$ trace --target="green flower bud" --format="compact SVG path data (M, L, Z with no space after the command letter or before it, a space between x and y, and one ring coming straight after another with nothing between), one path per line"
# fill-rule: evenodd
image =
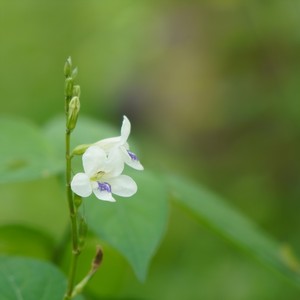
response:
M75 79L78 73L78 68L76 68L78 67L74 68L72 72L71 77L73 80Z
M80 96L81 90L79 85L74 85L73 88L73 96L81 97Z
M66 78L69 77L70 77L72 69L72 64L71 57L68 57L64 66L64 74Z
M76 208L79 208L81 206L82 202L82 197L81 197L76 194L74 194L74 206L75 204Z
M65 82L65 96L69 98L71 98L73 94L73 87L74 83L72 78L70 77L66 79Z
M77 121L80 108L80 102L79 98L75 96L75 97L72 98L69 104L68 116L67 127L71 132L74 128L75 128Z
M73 149L72 154L72 156L77 155L81 155L85 153L85 151L93 144L82 144L77 146Z

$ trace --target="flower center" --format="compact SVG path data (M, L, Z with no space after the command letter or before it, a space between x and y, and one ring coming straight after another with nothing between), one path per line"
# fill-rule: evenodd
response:
M105 191L109 193L111 193L111 185L106 182L96 182L98 183L98 187L100 191Z
M90 180L94 181L98 181L102 178L105 173L104 171L100 171L98 172L91 177Z
M136 156L137 155L132 152L128 150L127 151L131 159L135 161L139 161L138 157Z

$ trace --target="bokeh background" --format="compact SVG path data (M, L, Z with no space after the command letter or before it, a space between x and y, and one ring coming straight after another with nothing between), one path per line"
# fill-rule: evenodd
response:
M81 113L119 126L123 113L132 121L134 136L138 143L144 167L184 174L219 194L271 235L283 243L289 243L300 254L299 228L300 198L300 103L300 2L293 0L279 1L233 0L179 0L50 1L31 1L11 2L0 0L0 93L1 115L15 115L29 119L41 126L63 111L63 65L69 54L79 68L78 83L82 86ZM91 298L112 299L228 299L232 300L273 299L298 299L299 291L199 225L179 208L172 206L166 237L153 261L147 281L142 284L137 281L126 262L111 248L111 256L115 258L114 274L109 274L107 282L98 282L96 277L90 290ZM56 236L64 222L48 220L48 226L42 225L46 221L37 215L34 207L28 208L26 197L37 207L42 207L38 193L51 189L56 196L62 193L55 181L48 180L35 183L0 186L1 195L7 201L2 210L0 225L9 221L45 226L50 235ZM45 209L63 216L63 212L56 212L49 195L45 195L48 204ZM22 249L11 246L10 253L22 254ZM24 202L21 206L18 200L21 196ZM10 236L19 235L13 229ZM39 252L32 245L32 253Z

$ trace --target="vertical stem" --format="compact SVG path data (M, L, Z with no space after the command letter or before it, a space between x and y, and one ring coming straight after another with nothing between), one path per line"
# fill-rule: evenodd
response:
M71 167L70 144L70 137L71 133L69 129L66 129L65 144L66 142L66 190L69 209L71 222L72 247L72 255L69 273L68 285L66 294L64 298L66 300L71 299L72 292L74 288L75 277L77 265L78 255L79 257L80 251L78 245L78 233L77 216L77 212L73 200L73 196L71 188Z

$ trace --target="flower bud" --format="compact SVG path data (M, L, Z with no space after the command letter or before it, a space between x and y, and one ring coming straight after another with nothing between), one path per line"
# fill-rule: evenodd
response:
M75 79L78 73L78 68L76 68L78 67L74 68L72 72L71 77L73 80Z
M72 78L70 77L66 79L65 82L65 96L69 98L71 98L73 94L73 85L74 83Z
M68 57L64 66L64 74L66 78L70 77L72 69L72 64L71 57Z
M92 262L92 270L93 272L97 271L97 270L101 264L103 259L103 251L101 247L99 246L97 246L96 254Z
M81 206L82 202L82 197L78 196L80 195L74 194L74 206L75 204L76 208L79 208Z
M81 97L80 96L81 90L79 85L74 85L73 88L73 96Z
M75 96L75 97L72 98L69 104L68 116L67 127L71 132L74 128L75 128L77 121L80 108L80 102L79 98Z
M81 155L85 153L85 151L93 144L82 144L77 146L73 149L72 154L72 156L77 155Z

